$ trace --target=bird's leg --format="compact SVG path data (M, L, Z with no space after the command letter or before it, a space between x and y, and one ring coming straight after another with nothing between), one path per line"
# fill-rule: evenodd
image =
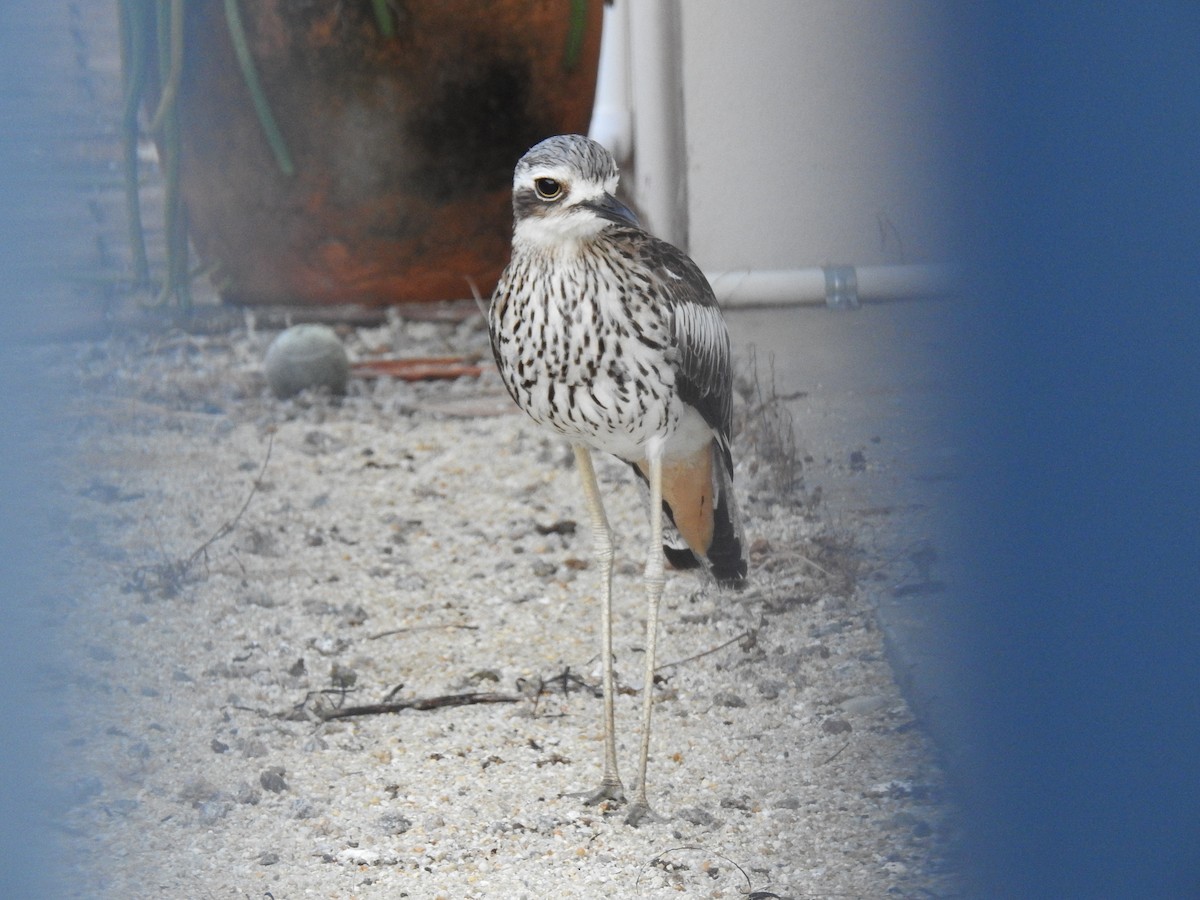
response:
M650 543L645 572L645 581L647 596L647 611L645 645L645 666L642 709L642 726L639 765L639 778L626 818L628 824L635 826L644 819L663 821L650 809L646 791L648 758L650 745L658 614L660 601L665 585L662 516L662 454L652 447L648 455L647 479L650 491L649 508L650 530Z
M615 682L613 665L611 592L613 560L614 554L611 533L601 499L589 449L582 445L575 445L574 450L591 522L593 539L593 553L599 562L601 573L601 642L604 734L604 764L601 785L596 791L588 795L586 802L591 805L605 800L624 801L624 791L617 767L614 706Z

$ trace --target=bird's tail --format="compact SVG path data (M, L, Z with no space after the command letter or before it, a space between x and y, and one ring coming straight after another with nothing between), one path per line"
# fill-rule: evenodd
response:
M712 540L706 554L711 572L721 585L742 589L746 582L748 567L745 537L733 485L732 476L722 464L721 456L714 441L713 448L714 483L716 482L714 509L714 530Z
M694 568L704 563L719 584L725 587L741 588L745 586L748 569L745 540L730 473L720 443L715 439L691 457L665 461L663 469L663 511L687 545L687 549L663 545L666 558L676 568ZM645 476L639 465L638 472Z

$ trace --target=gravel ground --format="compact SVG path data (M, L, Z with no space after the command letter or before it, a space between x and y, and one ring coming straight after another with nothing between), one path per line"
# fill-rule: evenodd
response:
M284 402L271 397L260 368L273 332L246 323L205 334L163 330L43 347L38 361L73 388L59 521L70 542L71 567L47 605L65 629L70 661L55 670L62 822L76 866L73 897L557 897L941 897L957 895L957 879L946 860L954 829L935 755L894 684L874 616L858 586L862 561L854 533L832 527L819 500L806 494L769 385L758 384L744 351L735 456L752 549L752 588L724 595L688 573L672 573L665 592L649 788L652 802L667 821L629 828L618 809L587 807L577 794L598 783L601 751L597 587L582 496L566 444L542 434L511 405L491 367L481 319L461 316L341 330L353 359L379 354L484 356L482 377L423 383L355 378L345 399L306 394ZM620 762L627 780L635 768L643 618L640 578L647 532L641 493L626 465L604 459L599 470L618 544L615 589Z

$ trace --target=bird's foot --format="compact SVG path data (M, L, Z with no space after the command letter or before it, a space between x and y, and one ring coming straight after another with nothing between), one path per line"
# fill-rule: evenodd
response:
M622 803L626 800L622 783L617 776L606 776L597 790L589 792L583 792L578 795L583 797L585 805L597 805L605 801L611 801L615 803Z
M635 797L629 806L624 822L631 827L638 827L642 822L660 824L665 823L669 820L655 812L644 797Z

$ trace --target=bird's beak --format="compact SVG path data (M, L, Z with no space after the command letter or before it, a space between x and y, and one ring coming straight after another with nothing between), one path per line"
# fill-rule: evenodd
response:
M602 218L615 222L640 227L640 223L637 217L625 204L609 193L605 193L595 200L584 204Z

